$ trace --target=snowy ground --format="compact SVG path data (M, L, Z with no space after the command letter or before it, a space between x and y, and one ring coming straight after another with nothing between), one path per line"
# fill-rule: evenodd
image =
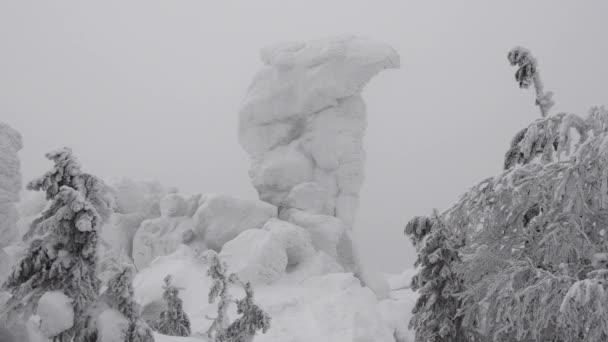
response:
M327 267L318 261L289 273L274 284L255 286L255 296L261 307L272 317L271 328L267 333L256 336L255 342L293 342L316 341L320 342L353 341L393 342L397 336L400 341L413 341L412 333L405 330L416 295L406 289L391 292L389 299L378 301L372 291L360 285L359 280L349 273L326 273ZM157 258L150 266L139 273L134 282L136 298L144 307L144 316L151 307L150 303L160 301L162 293L162 279L168 274L172 274L176 286L182 288L180 295L184 301L184 308L190 317L193 334L206 331L210 323L206 316L215 317L215 305L207 303L207 297L210 281L206 274L206 266L194 256L193 251L184 246L172 255ZM181 338L156 335L158 342L204 341L204 338ZM234 289L236 297L243 295Z

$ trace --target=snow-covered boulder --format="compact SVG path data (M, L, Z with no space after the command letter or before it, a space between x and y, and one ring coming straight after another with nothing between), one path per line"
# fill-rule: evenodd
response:
M288 265L290 266L299 264L314 256L316 253L309 234L305 229L292 224L272 217L264 226L263 229L268 231L272 234L274 238L279 240L286 252L288 259Z
M271 218L277 216L277 207L264 202L255 200L245 200L223 195L211 194L204 194L200 199L198 208L193 218L195 222L195 233L199 236L204 237L205 242L209 248L219 251L225 243L233 239L242 232L249 229L260 228Z
M280 218L284 220L306 229L310 235L314 246L317 250L321 250L333 257L337 259L338 253L338 245L345 230L344 225L341 220L335 217L327 215L320 215L312 214L296 209L288 209L281 212Z
M262 49L263 67L254 78L239 112L239 141L252 158L250 175L261 199L269 202L281 208L296 208L310 213L335 216L341 220L348 231L352 228L359 200L359 191L363 181L364 151L362 142L366 125L366 114L365 105L360 95L363 88L371 78L382 70L399 67L399 57L391 47L368 39L352 36L342 36L312 41L283 43Z
M16 225L18 218L18 214L16 204L19 200L19 195L21 188L22 182L20 170L20 162L17 153L22 149L22 140L20 134L15 130L9 126L0 122L0 236L2 236L0 243L0 247L5 247L17 238L17 232Z
M257 284L271 284L277 280L285 273L288 263L288 259L286 250L282 240L278 236L267 230L255 229L251 229L241 233L235 238L224 245L219 255L221 259L227 263L229 272L238 274L239 278L244 281L248 281Z
M72 304L72 300L60 291L48 291L41 296L38 302L37 309L37 313L40 318L40 330L45 336L51 338L71 328L74 323L74 314Z
M173 252L182 244L189 244L200 247L204 245L202 238L195 238L195 223L193 219L188 217L177 217L161 216L161 217L144 221L136 232L133 241L133 250L132 257L138 269L144 268L153 260L159 256L167 255Z

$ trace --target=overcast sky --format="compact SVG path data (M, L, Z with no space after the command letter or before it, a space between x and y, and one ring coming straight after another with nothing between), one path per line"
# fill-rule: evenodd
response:
M237 110L254 73L260 68L259 49L277 41L314 39L346 32L366 36L392 45L401 56L401 69L382 72L363 90L368 110L368 130L365 140L368 159L356 230L362 257L379 270L396 271L412 265L416 253L402 233L404 224L414 215L428 214L434 208L445 209L473 184L500 171L504 153L513 134L538 117L532 92L518 89L505 55L515 44L530 48L538 59L546 89L555 92L556 110L585 114L591 105L608 103L608 38L608 1L329 1L325 0L277 1L58 1L0 0L0 119L22 132L25 147L20 153L25 181L46 172L50 164L42 156L49 150L66 145L73 148L88 171L109 180L122 178L156 179L185 193L216 192L247 198L257 197L248 177L249 159L237 142Z

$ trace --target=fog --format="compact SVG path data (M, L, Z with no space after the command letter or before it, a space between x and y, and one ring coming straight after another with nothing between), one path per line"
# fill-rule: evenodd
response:
M312 39L343 33L360 34L392 45L401 56L401 69L382 72L364 90L368 113L366 180L361 193L361 204L355 229L363 260L382 271L396 271L412 265L416 254L402 230L410 217L448 208L471 185L502 170L502 159L513 134L539 116L532 90L519 90L505 55L514 45L526 46L537 57L546 89L555 92L555 110L584 114L591 105L608 103L604 82L608 79L607 2L537 1L490 2L486 1L260 1L4 1L0 2L0 119L22 132L25 148L20 152L24 181L40 175L51 165L42 157L46 151L63 146L72 146L87 171L111 181L122 178L155 179L168 186L177 186L183 193L216 192L250 199L258 196L248 180L249 159L237 142L237 110L254 73L260 68L259 48L279 41Z

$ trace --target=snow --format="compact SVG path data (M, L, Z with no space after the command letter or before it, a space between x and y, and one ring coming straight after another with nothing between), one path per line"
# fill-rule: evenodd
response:
M347 341L394 342L393 333L399 336L406 333L407 322L415 296L408 290L403 294L391 293L391 298L379 302L371 290L361 285L359 280L350 273L344 273L331 257L320 252L285 272L279 279L270 284L260 283L254 286L256 303L272 317L270 330L265 334L257 334L254 340L258 342L294 342L299 341L338 342ZM182 342L205 341L196 337L195 333L206 331L210 323L204 315L215 317L216 304L207 303L207 296L211 281L206 275L206 266L196 258L196 253L188 247L182 245L175 253L167 256L159 257L137 275L134 281L136 299L145 309L152 303L161 301L162 295L162 279L168 274L172 274L176 286L180 288L180 296L183 300L184 308L192 323L192 338L169 337L155 335L157 342ZM267 236L268 231L253 229L240 235L252 233L258 236ZM235 286L234 292L236 299L242 295ZM232 307L229 314L233 320L236 316ZM399 342L413 342L413 339L403 339Z
M264 66L254 78L239 112L239 141L252 159L250 177L262 200L267 201L281 208L295 208L313 214L323 214L339 218L348 231L352 228L359 202L359 191L362 185L365 154L363 148L363 138L366 126L366 108L360 93L369 80L383 69L399 67L399 56L390 46L364 38L346 35L311 41L281 43L263 49L261 55ZM339 260L346 268L353 268L353 256L345 256L345 260Z
M388 282L391 290L408 289L410 288L412 280L414 276L419 270L412 268L408 268L403 271L399 274L395 274L387 275Z
M245 230L262 228L267 221L276 215L276 207L258 200L245 200L224 195L208 194L194 196L187 200L175 193L163 196L160 200L160 206L161 216L142 222L134 235L132 257L137 267L141 269L145 267L158 256L168 255L175 251L180 244L186 244L194 248L203 249L211 248L217 251L221 249L223 245Z
M40 330L45 336L51 338L72 327L74 322L74 314L72 306L72 300L60 291L48 291L42 295L38 302L37 313L40 318Z
M237 273L241 280L255 284L271 284L280 278L285 272L288 262L286 250L280 238L266 230L255 229L251 229L241 233L234 239L225 244L220 254L220 259L228 264L228 269L230 273Z
M263 229L269 231L272 235L274 239L278 239L281 243L282 247L285 251L288 259L288 265L295 265L304 262L316 254L309 233L303 228L275 218L271 218L264 226Z
M284 43L262 49L262 60L265 65L254 78L239 112L239 138L242 146L252 157L251 178L262 199L279 206L297 204L296 208L316 210L323 203L322 214L336 214L350 228L354 220L363 174L364 154L362 141L366 125L365 105L360 96L362 89L373 76L384 69L399 67L399 57L391 47L368 39L352 36L341 36L312 41ZM325 191L304 191L296 185L313 183Z
M240 233L248 229L261 228L271 218L276 216L277 209L273 205L257 200L246 200L223 195L213 194L205 194L200 199L198 208L193 217L196 223L195 231L198 235L203 236L208 247L213 249L219 251L225 243L233 239Z
M121 313L114 309L108 308L101 313L97 318L98 342L123 342L125 339L125 334L128 328L129 322Z
M160 217L144 221L137 230L133 239L133 260L138 269L144 268L156 257L169 254L175 251L180 244L185 243L201 246L202 244L201 240L195 240L193 237L195 226L194 220L188 217L178 217L162 216Z

